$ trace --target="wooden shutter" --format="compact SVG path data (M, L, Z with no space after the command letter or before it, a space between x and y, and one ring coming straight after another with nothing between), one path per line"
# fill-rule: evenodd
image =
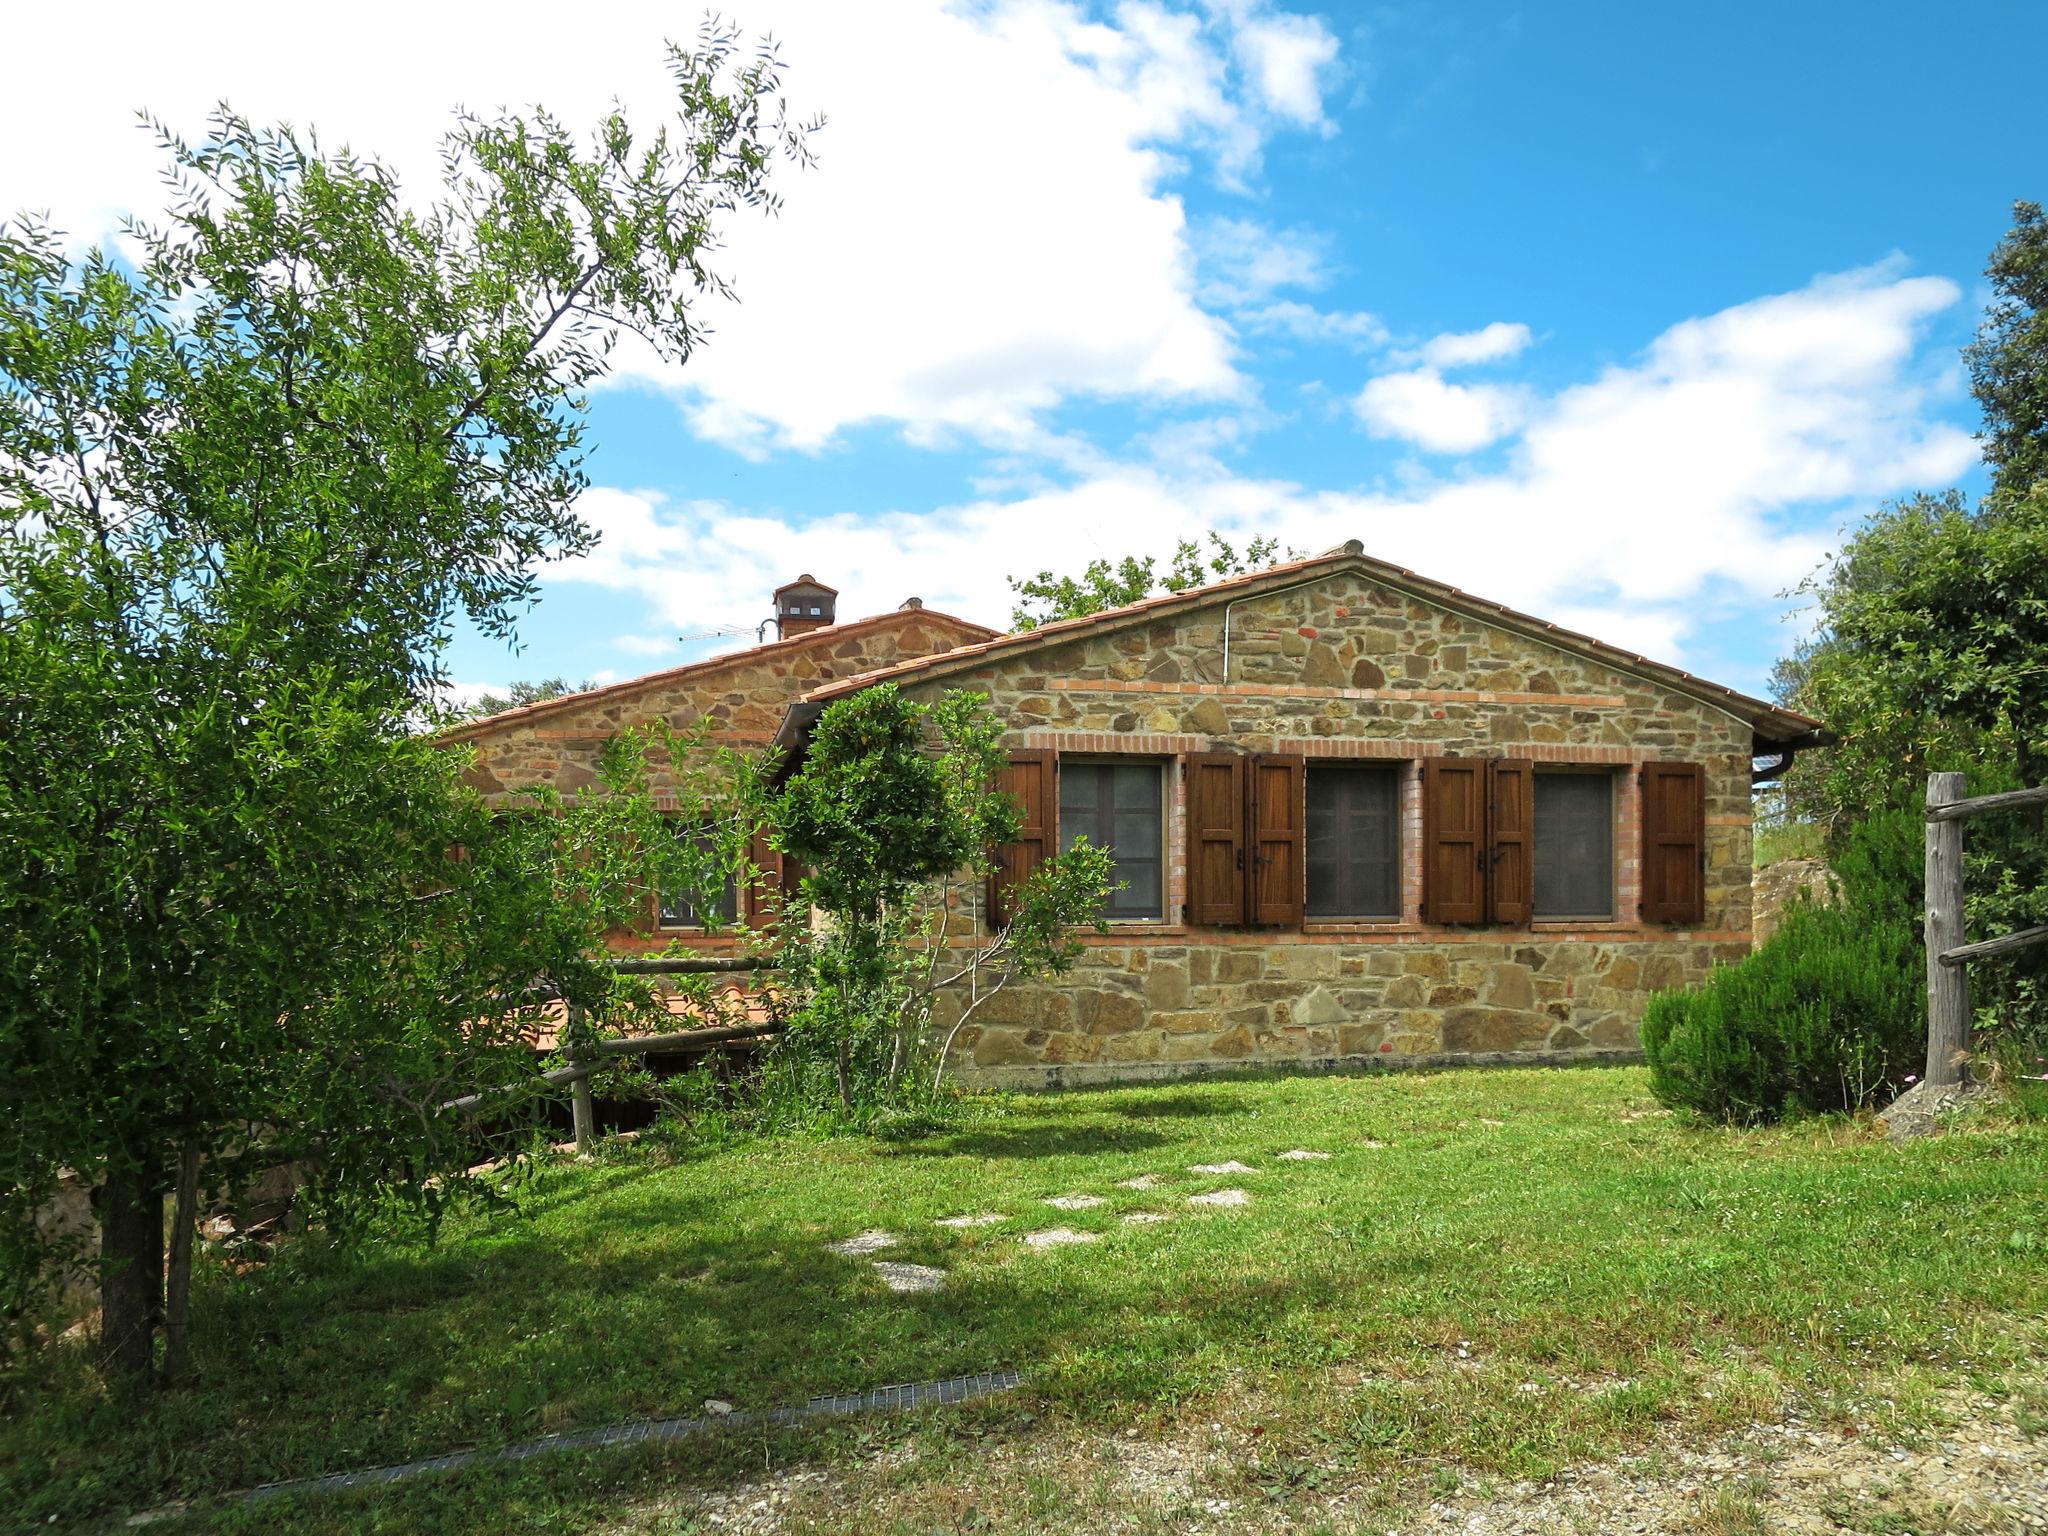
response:
M783 876L782 856L770 845L767 827L755 829L749 845L748 856L755 872L743 891L743 920L750 929L765 929L780 916Z
M1016 841L995 849L997 866L989 877L987 895L987 924L993 930L1008 922L1013 915L1008 898L1009 889L1026 881L1055 851L1055 754L1049 750L1012 751L1008 765L997 778L993 791L1014 796L1020 807L1022 821Z
M1704 775L1698 763L1653 762L1644 764L1640 773L1642 844L1641 860L1642 920L1655 923L1698 924L1705 918L1705 828Z
M1476 758L1439 757L1423 759L1424 863L1423 918L1433 924L1481 923L1486 914L1486 762Z
M1186 759L1187 881L1186 919L1193 926L1232 926L1245 922L1245 816L1246 812L1245 757L1230 752L1190 753Z
M1262 926L1299 926L1303 919L1305 896L1305 854L1304 757L1291 754L1259 754L1251 760L1247 784L1247 820L1248 834L1246 896L1248 921Z
M1491 922L1512 925L1528 925L1533 915L1534 891L1533 850L1533 765L1529 760L1495 759L1488 763L1488 905Z

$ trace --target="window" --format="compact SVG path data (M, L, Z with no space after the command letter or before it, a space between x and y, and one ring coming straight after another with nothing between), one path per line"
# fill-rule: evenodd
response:
M1125 887L1112 893L1104 911L1109 918L1156 919L1163 916L1163 818L1162 775L1157 763L1097 763L1062 760L1059 767L1059 837L1062 851L1082 836L1112 852L1115 876Z
M1534 915L1538 918L1611 918L1613 914L1613 827L1611 774L1538 773L1534 780Z
M1311 764L1306 777L1307 846L1306 850L1307 914L1310 918L1397 918L1400 914L1399 861L1399 789L1397 771L1384 767L1346 764Z
M703 928L714 922L722 926L736 923L738 911L738 889L734 875L728 870L722 889L706 917L690 894L679 892L662 892L658 904L659 927L664 928ZM676 834L679 839L687 837L700 848L709 849L711 839L703 830L678 828Z

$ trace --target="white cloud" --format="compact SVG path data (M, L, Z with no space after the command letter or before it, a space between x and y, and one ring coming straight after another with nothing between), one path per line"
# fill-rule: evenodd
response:
M1532 338L1528 326L1518 323L1494 322L1474 332L1440 334L1418 348L1397 356L1421 366L1376 377L1368 382L1352 402L1357 415L1372 436L1404 439L1435 453L1466 453L1485 447L1517 429L1528 409L1527 392L1509 385L1448 383L1443 371L1506 359L1526 349Z
M1191 243L1201 271L1200 297L1212 304L1228 307L1262 302L1285 288L1320 289L1330 280L1329 238L1311 229L1276 230L1252 218L1222 217L1205 220L1194 229Z
M1524 324L1496 321L1474 332L1441 334L1423 345L1418 354L1420 361L1433 368L1447 369L1500 360L1518 354L1530 344L1532 337L1529 327Z
M783 216L734 222L723 257L744 302L705 306L715 336L684 371L640 364L637 371L683 393L696 431L744 450L819 447L860 422L900 425L917 441L1019 439L1068 397L1229 400L1245 394L1226 326L1201 306L1176 178L1194 166L1231 184L1252 174L1272 133L1323 124L1320 93L1337 48L1322 24L1257 4L1196 13L1145 0L1124 0L1099 20L1072 0L996 0L952 7L933 1L758 0L743 20L781 39L793 111L829 115L814 173L782 175ZM134 8L94 46L91 71L20 70L0 98L0 184L11 203L48 208L73 232L111 231L121 213L160 208L159 161L130 114L144 105L194 133L221 96L261 120L289 119L386 159L424 190L452 107L544 102L573 125L595 121L615 97L644 122L668 108L662 39L694 28L695 14L649 3L600 5L572 29L538 3L500 4L483 28L466 9L369 0L346 15L232 0L199 29L173 7ZM47 7L9 18L9 44L18 58L66 58L76 49L70 19Z
M1338 344L1360 351L1376 349L1386 342L1389 331L1378 316L1364 311L1324 311L1296 300L1282 300L1256 308L1237 311L1230 317L1234 328L1253 334L1282 335L1306 342Z
M1353 402L1359 417L1373 436L1400 438L1437 453L1465 453L1484 447L1515 429L1525 412L1524 397L1518 389L1498 385L1464 385L1447 382L1434 367L1381 375L1369 381Z
M1319 18L1277 11L1245 0L1226 0L1211 7L1230 24L1233 53L1267 110L1299 126L1331 130L1323 108L1323 96L1337 62L1339 43Z
M1721 611L1776 612L1775 596L1819 561L1842 519L1883 496L1948 483L1976 458L1972 438L1935 418L1940 367L1917 350L1926 320L1959 299L1955 284L1880 268L1840 275L1671 327L1636 362L1531 404L1522 434L1497 472L1418 480L1384 491L1336 491L1232 474L1209 460L1196 468L1104 462L1071 484L872 518L832 517L799 523L705 502L669 505L615 491L592 491L584 508L608 533L599 555L557 576L638 590L681 628L757 617L794 556L842 589L842 612L851 618L893 607L908 595L982 621L1004 623L1012 600L1004 576L1079 565L1092 556L1158 552L1209 527L1237 536L1263 533L1314 551L1357 536L1373 554L1665 660L1681 661L1711 592Z

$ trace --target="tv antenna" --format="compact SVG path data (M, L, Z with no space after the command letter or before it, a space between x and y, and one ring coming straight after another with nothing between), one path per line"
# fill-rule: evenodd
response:
M755 637L757 644L764 642L766 629L777 621L771 616L756 625L735 624L684 633L676 636L677 641L683 643L715 639L734 638L750 634Z

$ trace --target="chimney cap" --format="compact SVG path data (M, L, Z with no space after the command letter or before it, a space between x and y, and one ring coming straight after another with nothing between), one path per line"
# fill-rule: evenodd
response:
M800 587L813 589L817 591L835 596L838 595L837 590L820 582L810 573L803 573L796 580L784 584L773 591L778 596L783 593Z

